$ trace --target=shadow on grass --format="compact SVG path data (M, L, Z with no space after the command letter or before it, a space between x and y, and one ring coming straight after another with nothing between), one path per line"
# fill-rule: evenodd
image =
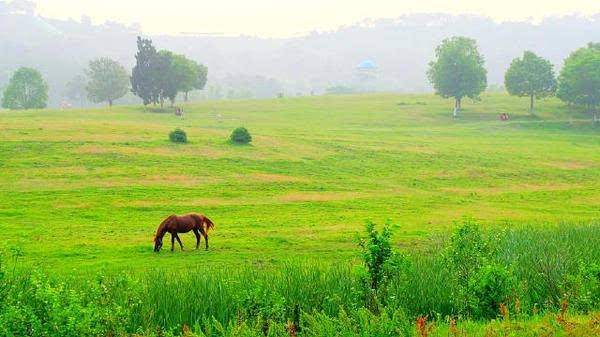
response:
M162 107L156 106L141 106L136 109L141 112L152 113L165 113L174 114L175 112L175 107L171 107L171 106L160 108Z
M227 145L229 145L241 148L246 147L253 148L254 146L250 143L241 143L235 142L231 140L228 140L224 143Z

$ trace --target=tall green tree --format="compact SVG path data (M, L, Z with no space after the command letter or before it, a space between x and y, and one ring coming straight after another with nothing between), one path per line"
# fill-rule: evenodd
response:
M164 107L164 102L166 99L170 100L171 104L174 104L179 88L179 80L178 75L182 75L174 68L174 61L175 57L172 52L166 50L162 50L158 53L154 75L155 76L158 89L161 108Z
M132 92L143 99L145 105L152 103L156 104L160 103L162 108L167 98L173 105L179 92L185 93L185 99L187 102L189 90L204 88L206 82L207 68L187 58L183 55L175 54L166 50L157 51L152 45L152 41L138 37L137 43L138 47L138 51L136 55L136 65L133 70L131 79L132 87Z
M435 59L429 63L428 78L432 84L437 94L445 98L453 97L455 101L453 116L456 117L461 108L461 102L464 97L477 98L485 89L487 85L487 72L484 66L484 57L478 52L476 41L472 39L464 37L453 37L445 40L436 48L435 55Z
M13 110L30 109L39 109L47 107L48 95L48 86L40 73L36 69L21 67L13 75L3 93L2 107Z
M189 59L182 55L177 54L173 54L172 67L174 72L177 79L177 88L178 92L184 93L184 99L187 103L188 99L188 93L193 90L197 81L198 75L198 68L197 63Z
M159 102L160 90L158 83L158 75L160 71L157 64L158 54L150 39L144 39L138 36L137 41L137 46L138 50L135 56L136 60L136 64L132 71L131 82L132 92L143 100L143 105L156 104Z
M201 90L205 87L207 79L207 68L203 65L189 59L183 55L175 54L166 51L162 51L159 53L168 53L171 57L171 66L172 76L171 78L176 80L177 93L184 93L184 100L187 102L189 98L189 92L195 89Z
M556 92L557 82L552 64L547 60L538 56L530 51L525 51L522 58L516 58L512 61L510 66L505 75L505 86L509 94L521 97L530 97L530 112L534 111L534 99L552 96Z
M88 81L87 77L82 74L78 74L69 81L66 85L64 96L73 101L77 102L81 106L83 106L85 101L87 98L87 93L86 88Z
M194 89L201 90L205 88L207 81L208 69L205 65L194 62L194 63L197 68L197 75L198 73L197 79L194 85Z
M114 101L124 96L129 91L129 75L123 66L116 61L109 58L100 58L90 62L86 72L89 79L89 81L86 87L88 99L94 103L107 102L110 107L112 106Z
M578 105L584 106L592 115L593 122L600 122L598 108L600 105L600 43L591 43L586 47L580 48L571 54L565 61L559 76L559 86L557 96L565 102Z

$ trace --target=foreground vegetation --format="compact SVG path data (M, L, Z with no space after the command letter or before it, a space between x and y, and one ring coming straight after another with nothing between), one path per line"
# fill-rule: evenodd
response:
M600 225L564 226L540 229L529 228L483 231L475 223L466 223L455 231L450 238L431 237L423 251L388 249L387 229L381 234L371 225L364 245L364 265L339 264L334 266L312 262L289 262L276 268L249 267L218 271L202 267L181 271L152 270L147 273L100 274L91 279L57 277L39 273L4 273L0 318L0 333L5 336L116 336L136 333L153 336L181 334L204 336L295 336L400 336L425 335L429 330L459 329L475 333L480 329L481 320L497 319L498 336L520 326L518 322L531 317L552 322L551 328L557 331L582 331L581 337L600 330L600 322L595 314L600 308ZM578 314L590 315L578 322L572 316Z

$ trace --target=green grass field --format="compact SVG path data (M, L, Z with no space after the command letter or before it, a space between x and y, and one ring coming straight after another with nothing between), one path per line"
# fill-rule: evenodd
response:
M186 119L140 107L58 111L0 112L0 226L5 236L0 245L0 336L189 336L296 336L296 328L301 336L423 336L425 330L432 336L600 336L598 309L600 294L599 234L600 202L600 128L592 126L588 116L555 100L541 101L535 116L527 113L527 100L499 94L485 95L479 102L466 102L461 119L451 120L450 102L430 95L367 95L310 97L257 101L212 101L185 106ZM194 251L193 234L183 235L187 251L170 253L168 240L161 254L152 253L152 238L158 224L171 213L203 212L217 223L209 251ZM356 240L366 221L393 223L393 256L380 289L371 288ZM228 134L238 126L247 126L255 139L250 147L229 144ZM169 132L178 127L187 131L189 144L172 144L168 139ZM419 317L430 318L421 331L414 321ZM498 120L500 112L512 115L509 123Z
M444 231L463 217L473 217L486 226L504 224L532 226L561 223L589 223L600 218L600 128L593 128L589 117L553 99L540 102L535 116L529 116L527 100L499 94L484 95L480 102L466 102L460 120L451 120L451 102L431 95L367 95L310 97L244 101L211 101L185 106L185 120L168 113L150 112L139 106L59 111L0 112L0 227L5 237L0 245L5 252L19 252L19 265L61 272L84 272L100 269L142 269L154 266L177 269L206 264L225 269L233 265L270 264L297 258L314 258L325 262L348 261L357 257L355 238L367 218L382 224L389 219L400 226L395 233L398 245L417 245L429 232ZM159 222L171 213L201 212L209 216L218 225L211 236L211 251L193 251L193 234L183 235L186 252L169 253L170 241L158 256L152 252L152 237ZM227 143L230 132L237 126L246 126L255 138L251 146L237 146ZM177 126L188 132L189 144L180 145L169 143L167 134ZM510 122L500 122L498 116L502 111L511 114Z

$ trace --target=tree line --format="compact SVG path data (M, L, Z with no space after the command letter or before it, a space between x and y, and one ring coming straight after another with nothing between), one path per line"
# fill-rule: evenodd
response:
M151 40L138 37L137 44L136 63L130 76L123 66L117 62L108 58L102 58L91 61L86 71L87 79L79 79L79 82L84 83L88 99L95 103L106 102L110 105L130 91L141 99L144 105L152 104L164 106L165 100L173 104L178 94L182 93L186 102L190 91L203 89L207 80L207 68L193 60L166 50L157 51ZM525 51L522 57L514 59L505 74L505 87L509 94L530 98L529 110L533 113L535 100L554 95L568 104L582 106L591 114L594 122L600 121L598 110L600 103L600 43L590 43L568 55L558 76L554 73L553 64L531 51ZM476 41L465 37L453 37L444 40L435 50L435 58L430 63L427 75L437 94L445 98L454 98L454 107L453 116L457 117L462 107L462 101L465 97L477 99L487 87L487 74L484 57L479 53ZM15 72L3 94L2 107L10 109L33 109L46 107L48 96L48 86L38 71L30 68L20 68Z
M591 114L594 122L600 121L598 110L600 103L600 43L589 43L588 45L573 52L565 59L563 67L557 77L550 62L531 51L525 51L522 57L514 58L505 74L505 87L509 94L522 97L530 97L529 109L533 113L535 100L541 98L555 95L560 99L568 104L583 106ZM484 66L484 57L479 53L476 41L465 37L452 37L445 40L436 48L434 60L430 62L427 75L437 94L445 98L454 98L454 105L453 116L457 117L461 109L462 99L466 97L476 99L487 88L487 72Z
M137 44L136 64L130 74L119 62L106 57L99 58L91 61L85 71L85 76L77 76L70 84L72 96L83 96L82 87L86 96L93 103L106 103L111 107L115 100L123 97L130 91L142 99L144 106L151 103L163 105L167 98L173 105L178 94L182 93L186 102L189 92L193 90L201 90L206 86L208 71L207 67L182 55L165 50L157 51L153 46L151 40L138 37ZM3 108L15 110L26 109L39 109L47 107L48 95L48 86L40 72L35 69L22 67L14 73L3 93L2 104Z

